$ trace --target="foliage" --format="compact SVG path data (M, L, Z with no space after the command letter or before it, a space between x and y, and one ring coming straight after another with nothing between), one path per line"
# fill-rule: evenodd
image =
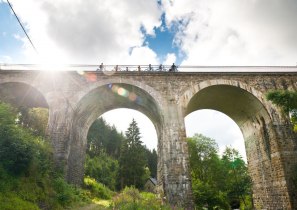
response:
M227 147L221 159L218 155L218 147L214 140L199 134L195 134L193 137L188 139L189 154L190 158L189 158L192 180L192 186L195 204L198 209L206 208L211 209L221 208L222 209L239 208L240 203L241 201L247 205L246 199L250 194L250 180L247 171L247 167L237 151L234 149Z
M31 202L26 201L17 196L16 194L12 193L5 193L5 194L0 192L0 209L7 210L38 210L39 208L37 205Z
M84 196L84 192L66 183L61 175L57 174L53 166L51 146L44 137L38 136L32 131L31 127L24 126L24 124L18 122L19 111L11 106L0 102L0 209L39 209L38 207L49 209L61 209L70 206L75 203L87 202L88 198Z
M146 180L143 179L145 173L145 169L146 163L144 146L142 144L139 129L135 120L133 119L126 132L126 139L122 143L120 158L119 162L120 168L119 174L121 183L121 190L125 186L134 186L139 189L143 188L144 184Z
M231 204L232 203L238 203L243 202L244 205L245 203L245 196L251 194L251 180L248 174L247 167L246 165L239 154L239 152L233 148L227 147L224 152L222 157L222 161L224 165L225 169L227 169L226 184L228 188L228 196Z
M200 134L195 134L193 137L188 139L189 152L191 169L196 177L203 181L210 181L211 175L213 174L217 174L214 172L218 170L215 168L219 165L215 163L218 162L219 157L217 156L218 147L214 139L209 138L204 136ZM209 167L212 165L214 167Z
M288 112L294 109L297 109L297 93L296 91L292 91L284 90L286 91L277 90L275 91L269 92L267 95L267 99L272 101L274 103L282 107L285 112Z
M148 148L145 147L145 151L147 162L147 166L150 172L150 176L156 178L157 176L157 153L155 149L154 148L151 152Z
M24 127L29 129L34 135L41 136L45 136L48 120L48 114L49 116L48 109L46 108L35 108L19 107L18 110L19 110L18 117L18 123Z
M116 159L118 159L120 154L121 142L122 142L124 138L122 134L118 133L115 127L113 125L112 127L107 124L103 118L98 118L92 125L89 130L87 137L88 141L87 152L88 155L92 158L96 156L100 156L103 152L104 153Z
M4 103L0 101L0 126L5 128L6 126L10 126L15 124L16 114L17 116L17 110L13 108L13 107L8 104Z
M1 129L0 132L0 140L1 138L0 147L0 160L3 168L12 174L17 175L23 174L27 172L29 168L29 166L32 161L33 157L32 153L33 153L31 146L30 141L28 134L22 130L15 127L9 127L11 128ZM8 132L11 135L7 135Z
M155 150L151 151L144 146L140 140L140 133L136 122L133 120L129 127L125 137L120 133L118 133L115 127L107 124L104 119L98 118L92 125L89 130L87 138L88 138L87 155L85 166L85 175L93 178L98 182L100 182L113 190L117 189L121 189L125 186L135 185L139 188L142 188L146 180L151 176L156 177L157 175L157 153Z
M69 207L73 205L75 203L79 203L84 201L88 201L88 199L84 194L82 190L71 185L65 182L66 181L62 178L56 178L55 180L54 178L53 186L55 193L55 200L57 200L59 205L63 206L64 207Z
M33 136L31 130L24 127L17 123L18 117L18 110L9 105L0 102L0 164L9 172L15 175L20 175L28 172L29 166L39 167L39 173L45 173L51 161L49 160L51 155L51 147L47 141L43 137L37 136Z
M230 208L227 200L227 196L226 193L218 189L214 186L208 183L202 181L196 178L195 177L192 181L192 187L194 198L195 203L197 208L200 209L206 208L209 209L213 209L217 208L228 209Z
M111 198L113 194L112 191L102 184L97 182L95 179L89 177L85 177L84 180L84 184L85 188L91 191L92 195L98 198L106 199L110 199Z
M296 131L297 133L297 93L296 91L292 91L284 90L286 91L277 90L276 91L272 91L267 94L267 99L271 101L275 104L279 106L283 109L285 113L290 113L292 123L294 126L294 131Z
M113 198L113 200L111 208L117 210L117 209L126 210L132 210L130 209L137 210L167 210L171 210L170 206L163 204L161 199L157 197L157 195L150 193L144 192L146 193L141 193L136 189L133 187L126 187L123 191L123 192Z
M94 178L96 181L101 183L113 190L115 190L117 177L118 173L119 167L118 161L116 160L104 153L101 154L96 156L92 157L91 159L89 155L86 156L85 167L85 175Z

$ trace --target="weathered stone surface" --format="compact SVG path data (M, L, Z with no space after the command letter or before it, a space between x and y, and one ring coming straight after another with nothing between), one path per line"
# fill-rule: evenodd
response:
M292 183L292 169L297 163L297 136L292 131L288 117L283 114L280 109L266 100L265 95L269 90L282 89L297 90L297 67L294 72L263 73L209 72L192 73L180 72L117 72L113 73L93 72L78 73L74 72L56 72L52 73L35 71L0 71L0 100L13 100L31 106L44 106L49 108L49 123L48 130L52 141L56 163L65 170L69 182L80 185L84 173L83 168L85 153L87 132L94 120L105 112L117 108L129 108L137 110L147 115L152 121L155 126L158 136L158 188L166 197L172 205L183 206L190 210L193 206L191 184L188 167L188 153L185 134L184 117L194 111L201 109L213 109L223 112L233 119L239 126L244 136L248 161L249 172L252 178L254 203L257 209L297 209L297 200L296 191ZM24 91L19 94L20 87L31 87ZM286 70L286 68L280 68L276 70Z

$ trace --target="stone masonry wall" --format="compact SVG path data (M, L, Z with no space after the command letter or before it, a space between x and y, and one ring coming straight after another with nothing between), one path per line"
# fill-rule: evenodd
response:
M169 202L173 205L191 209L193 205L189 174L187 148L185 137L184 117L190 113L188 107L191 100L200 91L204 90L207 98L207 88L212 86L219 85L231 86L247 92L245 101L249 103L255 108L259 107L262 109L252 113L246 108L234 116L244 135L247 153L249 171L253 181L253 196L256 209L297 209L297 201L296 190L292 182L292 171L297 162L297 136L292 131L288 119L279 108L273 105L265 99L265 94L271 90L282 89L297 90L297 67L295 72L262 73L210 72L191 73L181 72L118 72L107 75L101 72L87 72L80 74L73 72L61 72L49 75L45 72L31 71L0 71L0 86L6 83L16 82L26 84L40 92L44 96L50 111L49 130L55 153L55 159L58 165L62 165L70 182L77 184L82 179L83 171L83 165L75 166L75 153L81 154L77 158L84 158L84 147L81 139L74 135L77 128L82 129L81 134L87 133L84 127L79 126L79 122L74 121L76 113L82 108L78 105L84 103L84 96L100 86L115 83L122 83L132 88L136 87L144 91L143 98L150 96L154 99L154 106L158 113L149 113L149 106L145 106L139 110L154 116L158 122L153 119L153 123L158 126L159 151L158 176L159 185ZM223 105L215 105L223 110L229 110ZM103 112L115 107L111 106L102 108ZM138 110L140 109L132 104L126 105ZM194 104L191 111L198 109ZM82 159L77 162L83 163Z

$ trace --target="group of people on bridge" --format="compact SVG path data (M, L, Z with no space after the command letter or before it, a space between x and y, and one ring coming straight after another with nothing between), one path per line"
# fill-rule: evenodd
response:
M158 66L153 66L150 64L147 66L140 66L140 65L133 67L135 66L130 67L130 70L128 66L121 66L117 65L110 69L108 70L117 71L152 71L162 71L175 72L179 71L177 70L177 66L174 63L169 67L161 64ZM107 71L106 66L102 65L104 64L102 62L96 70L97 71ZM147 67L145 68L142 69L142 67L143 67ZM124 67L126 68L123 68Z

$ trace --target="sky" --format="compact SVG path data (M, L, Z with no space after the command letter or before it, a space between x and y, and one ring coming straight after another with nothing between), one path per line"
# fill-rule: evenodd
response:
M37 0L10 0L10 1L36 48L36 53L31 46L5 0L0 0L0 63L85 64L98 64L102 62L113 65L118 64L170 64L174 62L178 65L235 65L246 66L257 65L280 66L295 66L297 62L297 0L291 0L127 0ZM220 145L236 145L240 151L244 151L242 135L236 125L224 114L212 111L200 111L187 116L185 120L188 135L195 133L201 133L216 139ZM154 139L154 129L146 123L142 128L144 138ZM110 122L116 121L123 130L122 122L115 119L116 114L105 113ZM144 122L145 117L138 113L131 112L135 119ZM216 122L224 127L217 127ZM126 128L130 122L125 122ZM123 110L121 114L129 112Z

